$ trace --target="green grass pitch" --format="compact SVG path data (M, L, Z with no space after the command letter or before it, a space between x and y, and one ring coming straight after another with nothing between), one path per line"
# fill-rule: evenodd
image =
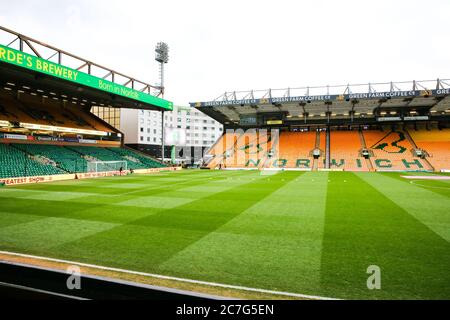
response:
M288 172L266 175L253 171L183 171L177 172L7 187L0 188L0 250L30 254L131 270L248 287L346 299L450 299L450 181L406 180L398 173ZM367 290L367 269L371 264L381 267L381 290Z

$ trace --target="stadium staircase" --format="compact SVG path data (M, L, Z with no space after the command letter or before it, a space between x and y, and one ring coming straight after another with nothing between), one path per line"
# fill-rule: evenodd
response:
M371 160L371 156L373 155L373 152L368 149L367 146L364 136L361 130L358 131L358 132L362 149L368 151L370 156L367 158L365 158L365 162L367 167L369 170L370 171L374 171L374 168L373 164Z
M368 171L369 169L366 164L365 160L361 155L363 148L360 137L359 131L332 131L330 134L330 169L342 169L346 171Z
M427 159L428 155L428 154L425 150L418 147L414 140L411 136L409 132L405 127L403 130L403 133L404 131L406 137L414 149L413 148L412 152L420 151L424 154L423 155L421 158L428 168L428 170L433 171L435 171L434 167L431 164Z

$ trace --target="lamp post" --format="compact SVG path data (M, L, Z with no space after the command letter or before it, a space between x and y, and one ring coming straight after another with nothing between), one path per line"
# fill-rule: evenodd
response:
M164 82L164 64L168 63L169 59L169 48L167 44L163 42L159 42L156 46L155 51L156 55L155 56L155 60L159 63L160 69L159 68L160 74L160 81L159 90L158 96L164 97L164 89L165 91ZM165 150L164 152L165 147L164 120L164 109L161 112L161 124L162 150L161 154L162 162L164 162L165 154Z

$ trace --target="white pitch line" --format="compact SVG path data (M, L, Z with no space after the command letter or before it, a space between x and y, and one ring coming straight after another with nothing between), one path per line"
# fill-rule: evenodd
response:
M160 279L176 281L216 287L246 291L262 293L306 299L321 300L339 300L341 299L318 296L301 294L279 291L275 291L255 288L210 282L188 279L141 272L122 269L109 267L100 266L92 264L81 263L72 261L51 258L17 253L5 251L0 251L0 254L10 255L27 258L39 259L54 262L87 267L90 268L94 268L102 270L145 276Z
M450 187L443 187L431 186L425 185L418 183L416 182L418 181L410 181L410 184L420 186L427 188L433 188L437 189L450 190ZM428 181L430 181L429 179Z

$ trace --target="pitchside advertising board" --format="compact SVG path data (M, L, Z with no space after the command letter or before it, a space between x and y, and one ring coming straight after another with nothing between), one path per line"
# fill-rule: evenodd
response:
M341 101L362 100L371 100L403 98L425 97L444 96L450 95L450 89L440 89L436 90L422 90L400 91L385 92L361 93L338 95L329 95L307 96L285 97L275 98L253 99L218 101L200 102L190 103L191 106L196 108L203 107L237 106L246 106L270 104L280 104L310 102L314 102L321 101L325 102L330 101Z
M79 71L46 60L5 46L0 45L0 62L6 63L21 67L58 78L75 83L121 96L141 102L153 105L168 110L173 110L173 103L145 93L140 91L129 88Z

